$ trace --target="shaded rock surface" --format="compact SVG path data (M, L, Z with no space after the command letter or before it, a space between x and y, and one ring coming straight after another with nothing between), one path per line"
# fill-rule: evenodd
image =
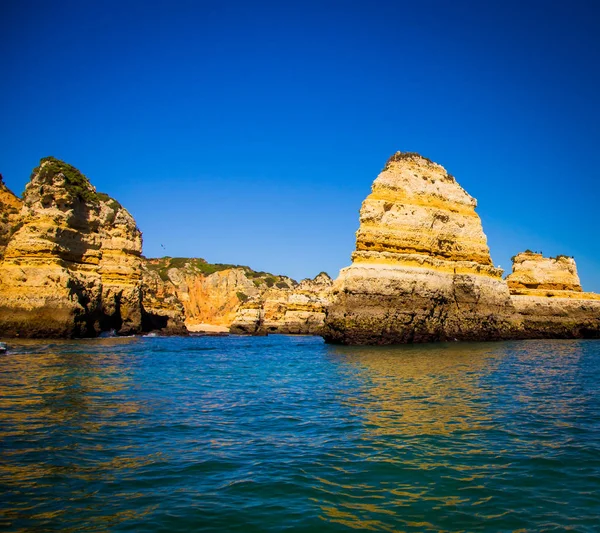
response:
M518 335L520 324L501 270L493 266L479 216L475 213L476 202L443 167L417 154L398 152L391 158L373 184L371 193L362 204L356 249L352 256L352 265L342 270L332 289L332 304L328 307L323 335L327 341L349 344L380 344L450 340L473 340L498 339Z
M188 331L185 325L185 309L178 297L177 292L173 284L164 282L155 269L149 268L149 261L144 261L142 267L142 303L143 307L142 326L144 331L157 331L169 335L187 335Z
M133 218L117 201L102 193L98 193L85 176L72 166L50 157L44 159L34 171L23 195L22 204L2 189L1 196L2 220L8 221L2 231L4 251L0 269L0 330L3 336L56 337L93 336L104 330L114 330L121 334L141 332L141 258L142 238Z
M326 273L322 272L313 279L302 280L298 285L290 289L283 289L275 288L269 289L243 303L239 308L230 329L231 333L242 334L262 335L271 333L290 334L310 334L317 335L322 333L325 315L325 308L329 303L332 284L332 280Z

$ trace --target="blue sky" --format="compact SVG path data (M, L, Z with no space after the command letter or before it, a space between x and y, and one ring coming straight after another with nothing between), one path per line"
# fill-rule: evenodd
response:
M0 5L0 117L0 170L8 186L19 194L40 158L51 154L80 168L99 189L115 197L131 211L144 234L144 255L199 256L213 262L237 263L302 279L324 270L334 275L350 262L360 205L388 157L397 150L419 152L445 166L477 201L494 262L510 270L510 256L527 248L575 256L585 289L600 292L599 206L600 172L597 162L600 139L600 9L597 2L345 2L57 1L4 0Z

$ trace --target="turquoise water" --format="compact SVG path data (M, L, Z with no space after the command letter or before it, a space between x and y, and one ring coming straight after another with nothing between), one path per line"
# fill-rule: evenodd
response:
M541 341L364 348L327 346L317 337L134 338L46 343L12 341L13 352L0 357L0 529L7 531L396 531L600 531L600 341Z

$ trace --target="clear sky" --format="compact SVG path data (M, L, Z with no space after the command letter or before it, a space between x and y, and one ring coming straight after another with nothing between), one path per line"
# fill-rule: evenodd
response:
M477 201L494 262L509 270L511 255L528 248L548 254L574 254L585 289L600 292L600 97L600 2L422 1L259 2L201 1L62 1L3 0L0 4L0 170L8 186L19 195L39 159L50 154L77 166L99 190L114 196L131 211L143 232L145 256L195 256L303 278L325 270L334 276L350 262L360 205L388 157L397 150L418 152L445 166Z

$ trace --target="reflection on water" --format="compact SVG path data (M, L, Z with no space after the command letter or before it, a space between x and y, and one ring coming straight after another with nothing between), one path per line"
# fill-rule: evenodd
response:
M79 344L60 342L47 345L30 341L10 342L21 353L9 355L0 374L0 409L2 413L2 452L4 459L0 464L0 477L3 491L16 505L3 511L1 524L24 521L23 525L31 524L31 530L37 530L45 524L58 523L68 511L62 498L72 493L70 500L86 502L89 509L104 507L105 503L93 504L97 492L92 485L99 480L105 483L115 479L116 471L153 463L152 457L129 455L132 445L113 443L102 432L114 432L117 427L127 427L144 406L127 395L131 380L127 353L121 353L126 346L131 346L135 339L96 341L90 353L80 351L86 347L84 340ZM110 514L110 504L98 518L98 526L119 521L118 515L143 517L145 509L131 509ZM43 505L28 499L36 497L40 490L48 491Z
M398 527L418 530L461 529L451 517L461 516L463 527L470 529L486 524L493 528L519 528L523 519L523 504L544 495L548 517L557 516L571 504L574 496L562 490L560 476L569 476L566 457L579 455L581 460L591 459L598 450L599 410L598 392L582 362L585 346L595 349L592 374L598 376L599 345L583 345L577 342L530 342L524 343L449 344L387 347L330 347L330 356L357 369L370 387L351 406L365 418L364 435L351 450L344 450L337 456L351 468L339 467L335 481L324 482L326 494L333 496L342 494L347 497L322 506L323 518L355 529L393 531ZM597 455L584 476L573 476L585 482L600 482ZM595 495L587 500L596 507L581 520L591 524L600 517L600 499ZM347 493L361 476L368 482L362 484L359 505ZM422 520L401 519L402 509L420 507ZM577 437L585 426L592 426L595 437L593 445ZM509 488L521 496L508 503L500 492ZM425 518L438 516L433 523ZM578 466L575 459L570 468Z
M487 427L490 422L490 415L482 398L485 393L481 380L493 371L499 354L486 344L456 344L447 345L383 347L335 347L330 350L338 359L361 369L364 379L369 382L368 397L360 400L373 435L389 434L422 435L438 435Z
M597 383L600 376L600 341L486 343L388 347L332 347L315 338L272 336L264 338L116 339L45 343L30 341L11 342L12 352L0 359L0 491L0 528L9 531L96 531L100 530L231 531L342 531L352 529L386 531L557 530L594 531L600 519L600 403Z

